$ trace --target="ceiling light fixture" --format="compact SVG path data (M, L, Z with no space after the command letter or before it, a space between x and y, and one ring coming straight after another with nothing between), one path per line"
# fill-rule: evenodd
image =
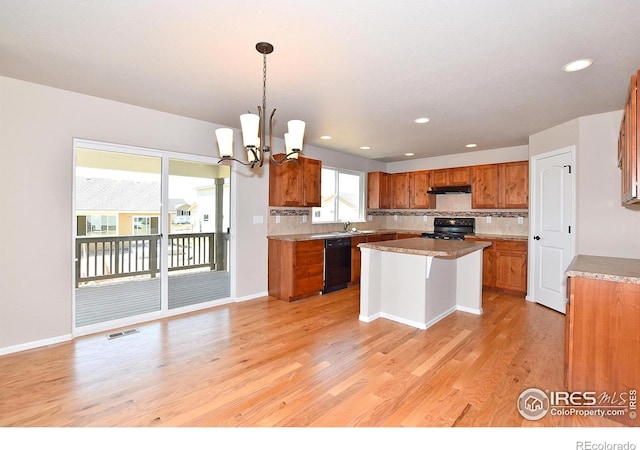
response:
M369 150L372 148L369 146L361 146L360 149L363 150Z
M582 70L592 65L594 60L590 59L580 59L571 62L563 66L563 70L566 72L574 72Z
M255 49L263 55L263 87L262 106L257 106L258 114L247 113L240 116L243 140L243 146L247 152L247 164L233 157L233 128L221 128L216 130L220 158L219 162L232 160L251 167L262 167L267 153L272 163L281 165L289 161L297 161L298 155L302 150L305 122L298 120L289 120L288 125L288 133L284 133L286 156L280 161L275 160L270 153L272 148L272 139L273 117L276 110L274 109L269 117L268 144L266 140L267 136L266 129L266 86L267 54L273 53L274 47L269 42L258 42Z
M323 140L328 140L332 139L332 136L327 135L324 135L320 136L320 139Z
M477 146L477 144L466 144L465 147L469 148L473 148Z
M430 120L429 118L423 117L422 118L418 118L414 120L415 123L420 124L428 123Z
M413 153L405 153L404 155L408 157L416 155Z

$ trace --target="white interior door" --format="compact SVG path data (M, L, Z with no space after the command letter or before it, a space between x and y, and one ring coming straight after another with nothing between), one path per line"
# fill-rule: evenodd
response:
M566 270L574 255L572 222L574 216L573 147L533 158L533 202L534 206L530 244L533 256L532 272L533 290L533 301L563 313L566 309Z

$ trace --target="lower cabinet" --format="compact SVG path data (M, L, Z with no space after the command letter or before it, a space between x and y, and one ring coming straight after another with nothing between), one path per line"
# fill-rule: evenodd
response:
M400 234L392 233L386 233L382 234L378 234L367 236L360 236L352 237L352 253L351 276L351 282L356 284L360 282L361 270L361 252L358 244L365 242L375 242L387 240L394 240L398 238Z
M269 239L268 250L268 287L269 295L285 301L292 301L318 294L324 287L323 273L324 267L324 240L292 241L273 239Z
M361 253L358 244L366 242L368 239L364 236L351 237L351 256L351 283L357 283L360 281L361 269Z
M576 277L569 277L567 285L569 301L567 305L565 343L565 384L569 392L596 392L598 396L604 393L616 396L618 401L629 407L629 412L623 416L611 416L610 418L628 425L637 426L639 420L635 419L637 404L637 391L640 385L640 339L638 331L640 320L640 284Z
M512 240L476 237L467 237L466 239L492 242L492 246L485 248L483 252L483 288L507 293L517 295L526 295L527 289L527 271L528 249L527 241Z

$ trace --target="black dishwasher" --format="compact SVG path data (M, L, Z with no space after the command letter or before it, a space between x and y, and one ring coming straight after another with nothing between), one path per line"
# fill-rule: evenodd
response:
M351 279L351 238L335 238L325 240L324 265L324 285L323 294L346 288Z

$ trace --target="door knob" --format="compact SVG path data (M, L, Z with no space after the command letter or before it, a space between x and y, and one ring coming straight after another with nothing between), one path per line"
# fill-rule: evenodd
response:
M535 240L540 240L541 238L541 237L537 235L535 236L534 237Z

